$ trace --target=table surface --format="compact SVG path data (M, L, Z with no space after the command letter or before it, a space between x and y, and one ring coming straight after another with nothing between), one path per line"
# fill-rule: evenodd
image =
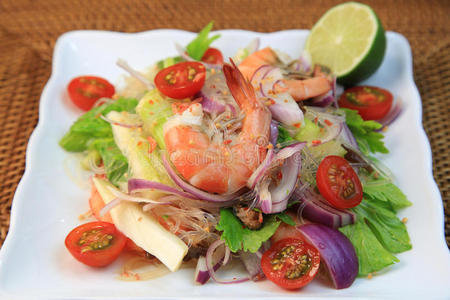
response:
M56 39L65 32L72 30L88 29L136 32L162 28L172 28L198 32L210 19L215 21L214 29L226 29L237 28L255 31L268 32L289 29L309 29L327 9L344 1L321 0L289 1L247 0L203 1L198 0L130 1L113 0L91 1L59 1L1 0L0 5L0 246L8 231L12 198L25 166L25 155L28 139L38 121L39 98L43 88L50 75L53 49ZM450 0L393 1L362 1L372 7L378 15L385 29L401 33L409 40L413 53L415 80L420 92L423 104L423 125L430 141L433 155L433 172L444 202L446 240L450 246L450 168L449 164L450 122Z

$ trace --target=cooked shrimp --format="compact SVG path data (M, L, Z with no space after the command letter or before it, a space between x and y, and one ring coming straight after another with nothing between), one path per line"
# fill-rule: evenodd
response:
M244 59L239 65L239 69L246 79L250 80L256 69L263 65L273 65L277 64L278 60L276 53L269 47L256 51Z
M318 96L326 93L331 90L331 82L324 72L316 72L317 68L315 68L314 77L302 80L292 79L284 79L280 81L283 83L278 85L278 92L289 92L296 101L299 101ZM255 52L242 61L239 68L244 75L245 76L250 79L256 70L263 65L276 65L279 61L275 52L270 48L268 47Z
M267 148L270 129L271 113L256 96L252 86L243 76L235 65L224 64L223 71L230 91L244 115L240 132L224 140L216 137L211 137L207 134L201 103L193 104L181 114L170 119L164 126L164 137L166 146L170 159L180 174L193 185L199 188L212 193L232 193L244 187L252 173L265 157Z

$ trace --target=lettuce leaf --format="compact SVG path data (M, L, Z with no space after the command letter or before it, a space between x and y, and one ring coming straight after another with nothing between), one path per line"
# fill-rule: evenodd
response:
M242 222L234 215L231 208L229 208L220 210L220 219L216 229L223 232L221 237L225 242L232 252L236 252L240 250L256 253L263 243L268 240L275 232L282 221L283 221L290 225L295 224L289 216L282 213L279 214L265 215L263 226L257 230L251 230L244 226Z
M93 141L90 145L90 149L95 149L100 155L105 169L106 175L109 181L113 184L117 186L120 181L126 180L125 175L128 171L128 162L120 150L115 143L112 137L106 138L100 138Z
M283 145L284 143L289 142L294 140L290 135L288 131L283 127L279 125L278 127L278 131L277 144L279 144Z
M201 60L201 59L206 51L209 47L212 42L220 37L220 35L218 34L213 36L209 38L208 36L213 26L213 21L212 21L202 29L194 40L189 43L186 47L186 50L189 56L196 60Z
M111 111L123 111L134 112L137 103L136 99L121 98L109 104L105 104L95 107L80 117L74 123L60 141L59 145L67 151L72 152L81 152L87 150L90 142L97 138L105 138L112 137L112 131L109 123L100 118L100 115L105 115Z
M384 138L383 134L375 131L381 128L383 126L381 124L375 121L364 121L357 111L349 109L343 108L341 110L345 112L346 119L346 123L349 128L352 132L360 148L361 152L368 156L370 152L374 153L378 152L383 153L389 153L388 149L386 148L382 139Z

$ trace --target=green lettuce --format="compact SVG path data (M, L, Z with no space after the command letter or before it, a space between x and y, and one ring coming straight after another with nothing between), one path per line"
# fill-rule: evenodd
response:
M343 108L341 110L345 112L346 119L346 123L349 128L352 132L355 138L362 153L366 154L367 156L370 152L374 153L378 152L383 153L389 153L388 149L386 148L382 139L384 138L383 134L375 131L381 128L383 126L381 124L375 121L364 121L357 111L349 109Z
M291 218L288 215L280 213L281 214L265 215L264 218L264 222L261 228L257 230L251 230L244 226L242 222L233 214L232 209L229 208L220 210L220 219L216 229L223 232L222 233L221 239L223 239L232 252L236 252L240 250L256 253L263 243L268 240L275 232L282 221L291 225L295 224Z
M201 59L206 51L209 47L212 42L220 37L220 35L218 34L211 37L208 37L209 34L213 26L213 21L212 21L202 29L194 40L189 43L186 47L186 50L189 56L196 60L201 60Z
M109 137L110 138L100 138L93 141L90 145L90 149L95 149L99 154L102 160L108 180L113 184L117 186L119 182L126 180L125 175L128 171L128 161L117 146L113 138Z
M87 150L89 143L98 138L105 138L112 137L112 131L109 123L100 118L101 115L105 115L111 111L123 111L134 112L137 103L136 99L121 98L109 104L105 104L93 108L77 119L60 141L59 144L64 150L71 152L81 152Z

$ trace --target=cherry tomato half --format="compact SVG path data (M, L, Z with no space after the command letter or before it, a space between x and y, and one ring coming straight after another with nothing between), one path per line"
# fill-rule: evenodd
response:
M107 97L109 98L113 96L115 92L115 87L106 80L100 77L92 76L81 76L72 79L69 84L67 88L69 96L71 100L76 106L85 111L89 111L97 100L103 97Z
M381 88L370 86L358 86L345 90L339 99L339 106L347 108L357 110L364 120L378 120L384 117L389 111L392 105L393 97L389 91Z
M222 65L224 61L223 58L223 56L220 50L215 48L208 48L201 59L201 61L211 64L218 64Z
M320 162L316 175L317 186L321 195L332 205L338 208L351 208L357 206L362 201L363 193L362 186L358 176L347 161L343 158L339 156L327 156Z
M90 222L79 226L72 230L67 236L65 240L65 244L70 253L79 261L87 265L95 267L103 267L113 262L119 255L125 246L127 239L124 235L117 230L113 223L99 221L94 222Z
M204 84L206 75L206 71L204 65L198 62L181 62L161 70L155 77L155 83L159 91L169 97L176 99L181 99L193 96L200 91Z
M320 256L318 250L311 245L300 239L292 238L287 238L277 242L268 250L263 255L261 261L262 269L267 278L279 286L288 289L297 289L309 284L318 272L320 263Z

